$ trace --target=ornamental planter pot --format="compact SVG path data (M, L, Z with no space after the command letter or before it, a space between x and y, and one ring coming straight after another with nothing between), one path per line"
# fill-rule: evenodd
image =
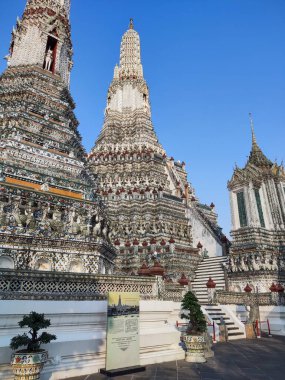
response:
M205 334L197 335L192 335L186 334L188 335L184 335L184 341L186 345L187 348L186 355L185 359L187 362L202 363L206 362L205 354L206 346L206 338Z
M22 350L12 354L11 361L12 370L14 374L14 380L36 380L40 379L40 373L44 365L48 358L48 352L44 350L40 350L35 352L30 352Z

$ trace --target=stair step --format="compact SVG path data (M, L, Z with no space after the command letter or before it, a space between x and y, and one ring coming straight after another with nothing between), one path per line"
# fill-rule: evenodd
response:
M198 275L197 277L196 275L194 282L201 281L205 281L207 282L209 278L208 274L207 276ZM214 281L217 280L224 280L224 276L221 274L217 274L219 275L212 275L211 277Z
M229 259L226 257L215 257L213 258L205 258L201 261L204 262L217 262L222 261L226 261Z
M227 260L211 260L203 259L205 260L201 261L199 265L202 264L216 264L220 263L227 262Z
M242 332L232 332L234 333L229 332L228 335L229 336L237 336L244 335L244 333Z
M223 271L222 271L219 269L206 269L204 270L200 270L195 272L195 276L197 277L198 276L206 276L223 275Z
M204 278L209 277L209 275L212 277L224 277L224 273L219 271L214 271L216 272L210 271L206 271L208 272L199 272L195 273L195 279L198 278L202 278L200 279Z
M220 317L214 317L211 319L215 320L219 320L220 322ZM230 318L228 317L223 317L224 320L230 320Z
M239 327L227 327L227 330L230 331L235 330L239 330Z
M200 280L196 282L194 281L192 285L194 286L195 285L202 286L206 288L206 284L208 280L209 279L201 281ZM216 286L221 285L222 285L226 282L222 280L217 281L214 279L213 279L216 284Z
M202 279L200 280L207 279L208 281L209 275L210 274L200 274L202 273L198 274L196 273L195 281L198 278ZM217 274L211 273L211 277L214 278L224 278L224 274L222 273L215 273Z
M206 264L204 265L200 264L196 270L195 272L202 271L200 270L215 269L222 270L222 267L220 263L216 264L212 264L210 265Z

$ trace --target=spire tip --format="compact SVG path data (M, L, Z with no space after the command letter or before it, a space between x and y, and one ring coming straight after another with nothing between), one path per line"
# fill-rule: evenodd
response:
M249 114L250 124L252 136L252 144L257 144L254 130L254 125L251 111Z
M133 18L130 18L129 29L134 29L134 27Z

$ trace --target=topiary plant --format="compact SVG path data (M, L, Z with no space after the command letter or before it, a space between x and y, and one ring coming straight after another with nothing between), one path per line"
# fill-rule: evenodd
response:
M38 335L39 330L50 326L50 319L45 319L44 314L40 314L33 311L28 315L24 315L21 321L17 322L22 329L25 325L31 329L28 333L31 336L28 336L26 332L22 335L18 335L12 338L10 343L10 347L14 350L18 349L19 347L26 346L25 351L34 352L39 350L41 344L46 344L53 340L57 339L55 335L44 332Z
M181 314L181 318L189 320L188 326L186 332L188 334L196 334L205 332L207 329L207 323L197 299L193 292L189 291L183 296L182 303L181 305L183 310L188 312L187 314L183 313Z

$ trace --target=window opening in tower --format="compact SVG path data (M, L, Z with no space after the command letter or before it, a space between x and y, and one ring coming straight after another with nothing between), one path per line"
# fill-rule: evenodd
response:
M247 222L247 217L245 201L244 197L244 193L245 192L241 191L236 194L237 196L238 209L240 222L240 227L246 227L248 223Z
M56 57L58 40L55 38L51 36L48 36L45 54L45 57L43 67L44 69L53 73L54 75L55 71Z

